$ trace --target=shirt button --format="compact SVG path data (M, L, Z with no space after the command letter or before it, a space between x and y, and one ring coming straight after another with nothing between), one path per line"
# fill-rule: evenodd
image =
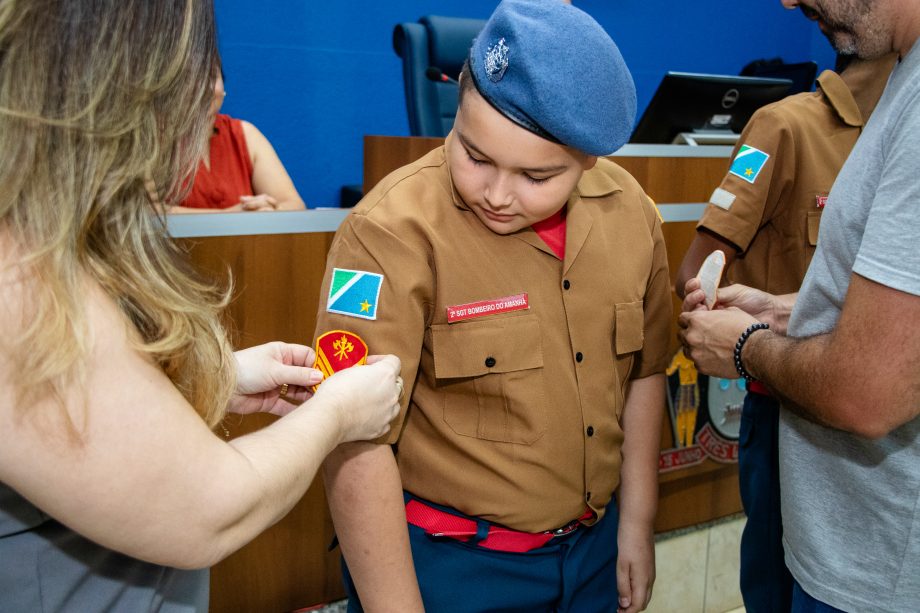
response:
M580 363L581 362L583 361L583 355L581 352L577 352L575 356L576 362Z
M587 436L592 437L594 433L594 429L593 426L588 426L587 431L586 429L587 435Z
M496 365L496 361L494 357L490 356L486 358L484 363L486 367L491 368L495 366Z
M565 290L569 290L571 285L569 280L564 280L563 283L563 287Z
M591 491L587 492L585 497L586 501L586 502L590 501L591 497Z

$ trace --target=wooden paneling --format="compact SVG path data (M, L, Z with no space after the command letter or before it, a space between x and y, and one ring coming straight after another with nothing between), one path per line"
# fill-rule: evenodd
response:
M363 184L365 194L390 172L420 158L432 150L444 143L444 138L371 136L364 136L364 167Z
M233 271L235 299L228 309L227 315L237 347L243 348L274 340L311 343L315 326L316 312L326 257L333 233L309 233L182 239L197 267L214 278L225 279L228 269ZM284 612L344 597L341 580L339 551L327 552L334 531L319 476L305 495L286 517L246 546L212 569L210 610L215 613L248 611ZM261 428L275 420L271 415L251 415L245 417L231 416L226 423L232 438Z
M652 199L659 203L697 203L708 202L713 189L719 185L728 167L728 158L631 157L623 156L614 156L609 158L632 174Z

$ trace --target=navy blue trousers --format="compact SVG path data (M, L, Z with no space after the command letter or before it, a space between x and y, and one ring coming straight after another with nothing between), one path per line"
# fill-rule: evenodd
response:
M739 439L739 474L741 499L747 518L741 541L741 563L740 586L747 613L789 613L791 604L793 579L785 565L782 541L778 456L778 433L779 403L774 398L749 391L744 400Z
M791 612L796 613L845 613L845 612L814 598L804 591L799 583L794 581Z
M481 548L472 543L428 536L420 527L408 526L413 558L425 609L437 613L538 613L547 612L570 613L614 613L617 609L616 567L618 512L612 501L603 519L592 527L581 527L570 534L555 538L542 547L525 553L508 553ZM343 558L343 579L349 600L348 613L359 613L363 611ZM483 538L488 528L488 523L477 520Z

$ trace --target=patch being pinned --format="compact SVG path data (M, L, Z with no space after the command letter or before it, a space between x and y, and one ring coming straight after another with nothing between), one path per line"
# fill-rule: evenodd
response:
M733 161L729 171L732 174L752 184L753 184L769 158L769 154L748 145L742 145Z
M368 354L368 348L365 342L357 335L351 332L342 330L334 330L321 335L316 342L316 357L313 367L323 373L324 380L337 372L353 366L365 364ZM320 384L316 384L310 389L315 392Z
M370 272L333 268L327 304L327 312L372 320L377 319L379 293L384 279L383 275Z

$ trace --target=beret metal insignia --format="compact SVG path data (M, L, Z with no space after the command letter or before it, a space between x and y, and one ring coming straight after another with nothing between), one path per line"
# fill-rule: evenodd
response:
M508 57L509 48L505 43L505 38L501 38L496 44L490 46L486 52L484 65L485 71L491 81L496 83L502 79L508 67L509 62Z

